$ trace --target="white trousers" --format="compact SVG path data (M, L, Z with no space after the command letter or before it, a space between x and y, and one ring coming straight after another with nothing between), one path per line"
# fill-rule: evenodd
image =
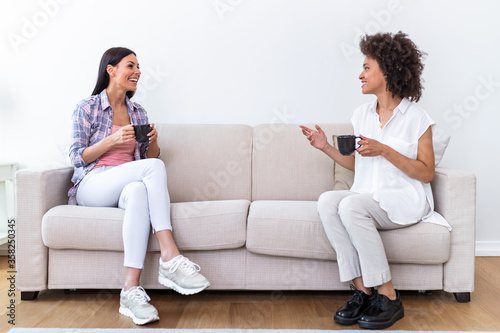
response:
M391 275L384 247L378 229L384 230L401 228L407 226L394 223L389 219L388 215L373 198L371 194L360 194L349 191L330 191L322 194L318 200L318 211L327 236L336 253L341 282L346 282L362 276L364 285L368 288L378 286L391 280Z
M144 265L151 225L155 231L172 230L170 215L170 199L167 187L167 178L164 164L160 159L151 158L125 163L121 165L110 167L106 166L95 169L85 176L78 188L76 198L78 205L96 207L118 207L125 210L122 230L123 234L124 254L124 266L141 269Z

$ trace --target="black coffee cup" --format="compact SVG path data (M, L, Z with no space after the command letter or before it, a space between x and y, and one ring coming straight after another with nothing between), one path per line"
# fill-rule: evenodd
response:
M134 129L136 141L140 143L145 143L149 141L148 133L151 131L151 127L150 124L145 124L143 125L134 125Z
M338 148L339 150L342 155L349 156L353 154L355 150L360 147L356 147L356 138L361 138L354 135L342 135L337 137Z

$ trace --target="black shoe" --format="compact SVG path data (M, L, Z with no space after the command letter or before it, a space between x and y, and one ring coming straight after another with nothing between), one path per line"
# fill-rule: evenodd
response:
M361 328L374 329L384 329L389 327L395 323L398 320L404 317L404 308L401 301L399 291L396 289L396 298L394 301L390 300L387 296L379 294L377 298L373 301L372 301L370 306L359 320L358 323Z
M342 307L338 309L334 316L334 321L341 324L346 325L352 325L357 323L362 316L364 312L369 306L371 301L375 299L375 292L372 288L372 295L368 295L363 292L358 290L351 286L351 290L355 292L350 298Z

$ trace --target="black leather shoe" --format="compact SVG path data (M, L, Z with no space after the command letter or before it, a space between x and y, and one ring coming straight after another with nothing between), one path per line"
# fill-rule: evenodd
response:
M368 309L364 312L363 316L359 319L358 323L361 328L374 329L384 329L390 327L398 320L404 317L404 308L401 301L399 291L396 289L396 298L394 301L390 300L387 296L379 294L377 298L373 301L371 303Z
M363 292L358 290L351 286L351 289L355 292L346 303L342 307L338 309L334 316L334 321L341 324L346 325L352 325L357 323L362 316L364 312L369 306L371 301L375 299L376 292L372 288L372 294L368 295Z

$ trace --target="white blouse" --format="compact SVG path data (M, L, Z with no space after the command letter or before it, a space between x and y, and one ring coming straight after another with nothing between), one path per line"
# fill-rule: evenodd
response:
M451 230L449 223L440 215L434 211L434 202L430 184L426 184L407 175L382 156L370 157L364 157L355 152L355 172L354 181L351 191L359 193L373 193L374 199L379 202L381 208L387 212L390 219L395 223L404 225L413 223L417 221L430 222L445 226ZM414 103L405 98L394 110L392 118L382 127L379 126L379 117L376 111L377 101L362 105L355 110L351 119L356 137L362 135L387 145L403 155L416 160L418 148L418 140L431 125L434 129L435 123L426 112Z

